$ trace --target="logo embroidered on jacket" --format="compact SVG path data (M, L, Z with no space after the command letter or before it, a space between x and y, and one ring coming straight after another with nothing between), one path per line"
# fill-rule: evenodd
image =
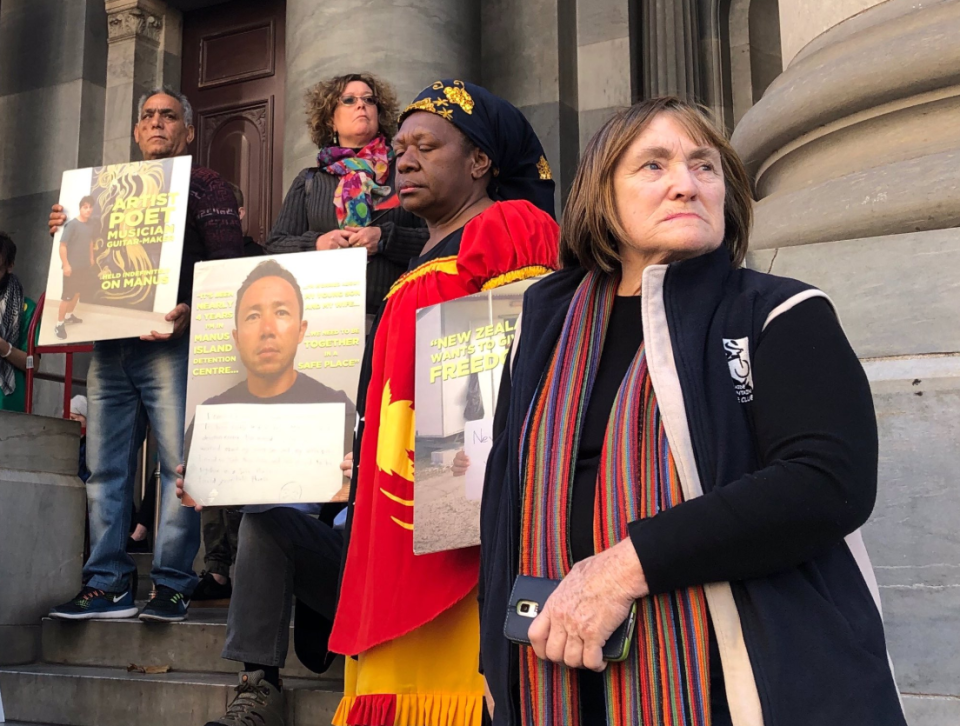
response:
M752 368L749 353L749 338L745 337L738 339L723 339L723 345L730 373L734 383L735 392L740 403L747 403L753 401L753 385Z

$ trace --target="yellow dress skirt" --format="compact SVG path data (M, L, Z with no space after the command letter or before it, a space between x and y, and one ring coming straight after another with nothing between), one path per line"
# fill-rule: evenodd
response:
M359 654L358 659L346 658L345 693L332 723L336 726L480 726L484 705L484 681L478 671L479 655L479 621L475 589L461 601L432 621L405 635Z

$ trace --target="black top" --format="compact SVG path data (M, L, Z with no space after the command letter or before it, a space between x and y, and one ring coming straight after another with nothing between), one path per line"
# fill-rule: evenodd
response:
M206 167L193 167L191 173L177 302L191 304L195 264L200 261L242 257L243 248L241 223L236 198L232 190L220 174Z
M570 532L571 555L575 563L595 554L593 539L593 523L598 469L610 413L623 380L639 348L643 338L640 297L617 297L615 300L593 388L583 422L572 488Z
M283 202L282 208L264 245L266 252L272 254L315 250L317 237L339 227L333 197L339 178L315 167L302 170L294 180ZM372 225L381 228L381 238L378 253L368 259L367 280L367 314L375 314L393 283L408 267L412 259L419 255L429 235L424 222L401 207L374 211ZM392 168L388 186L395 186Z
M59 244L67 247L67 259L71 267L77 268L77 273L90 267L91 247L94 238L95 230L94 225L90 222L82 222L78 217L66 223Z
M624 378L638 351L643 338L642 321L642 300L640 296L617 296L614 302L594 383L584 416L571 493L570 543L572 560L577 562L594 555L593 523L598 480L598 470L610 414ZM605 723L604 675L587 671L580 671L581 717L586 723ZM709 634L711 682L711 715L714 726L723 726L730 722L723 686L723 676L717 643L711 627Z

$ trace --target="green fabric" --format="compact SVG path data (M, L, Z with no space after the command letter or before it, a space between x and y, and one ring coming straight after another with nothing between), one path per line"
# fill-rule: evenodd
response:
M14 372L15 382L15 390L8 396L0 394L0 410L24 412L26 400L26 377L24 372L16 368ZM27 351L27 341L30 322L34 314L36 303L28 298L24 298L24 308L20 323L20 337L21 343L19 347L22 351ZM38 343L40 330L39 324L35 333L35 344Z

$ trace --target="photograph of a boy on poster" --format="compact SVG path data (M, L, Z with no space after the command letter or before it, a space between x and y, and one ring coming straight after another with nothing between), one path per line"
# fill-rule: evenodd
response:
M77 217L66 224L59 245L59 255L62 267L63 278L62 299L59 306L55 333L57 338L63 340L67 338L66 325L83 323L82 319L76 316L74 312L81 299L91 302L99 279L95 273L95 239L99 226L91 220L94 204L93 198L88 195L80 199Z
M311 377L296 370L296 353L306 334L308 323L304 318L304 303L302 291L294 275L273 259L263 261L252 270L238 289L235 307L235 328L232 335L240 360L246 372L246 378L227 390L204 401L201 405L236 404L279 404L344 403L346 408L345 445L349 448L350 436L349 425L355 419L355 404L344 391L332 389ZM192 422L186 436L185 455L189 450L193 428Z

